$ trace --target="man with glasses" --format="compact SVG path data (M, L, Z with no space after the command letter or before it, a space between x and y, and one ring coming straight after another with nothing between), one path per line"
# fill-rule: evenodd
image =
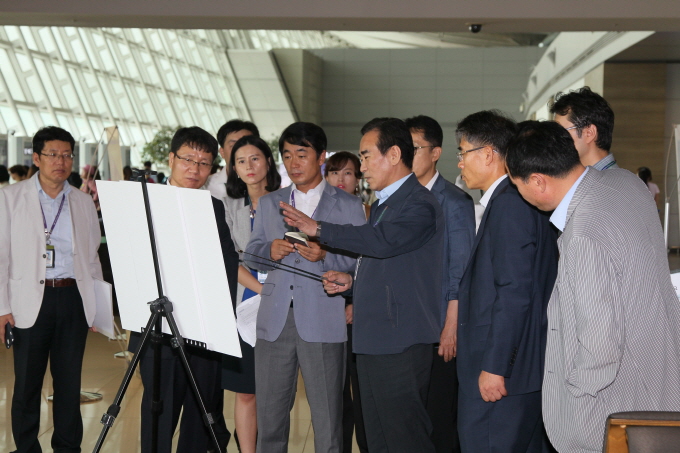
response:
M49 360L54 389L53 410L54 429L51 444L54 451L80 451L83 429L80 407L81 369L87 334L95 315L94 279L104 279L97 252L100 242L100 229L95 207L90 196L70 186L66 181L72 170L74 140L70 133L58 127L47 127L39 130L33 138L33 163L40 169L33 177L0 190L0 338L4 341L9 332L4 328L8 323L13 326L15 383L12 401L12 430L17 452L39 452L41 392L46 369Z
M433 193L441 205L444 215L445 225L442 284L440 303L440 321L441 331L439 343L435 345L427 408L433 425L432 438L436 451L449 453L460 451L457 429L457 410L458 382L456 368L456 341L459 283L468 260L475 233L475 214L473 201L469 195L444 178L437 170L437 163L442 153L443 131L438 122L431 117L420 115L404 120L413 138L415 150L412 169L419 182Z
M554 115L554 120L568 131L573 139L581 161L584 166L591 166L599 171L609 168L618 168L614 157L610 152L614 122L614 113L606 100L586 86L568 93L558 93L550 107L550 113Z
M171 453L172 439L182 410L177 453L193 453L210 451L214 449L209 433L203 421L203 414L194 397L177 350L171 347L166 335L161 346L161 393L162 406L159 419L158 453ZM200 189L206 184L218 147L217 141L206 131L198 127L180 128L173 137L169 157L170 174L168 185L190 189ZM223 391L221 387L221 354L185 344L188 359L208 413L212 414L215 421L213 426L220 444L220 451L224 452L230 437L223 415ZM142 453L151 451L152 394L153 376L153 349L150 345L141 354L140 371L145 390L142 397L141 426ZM239 261L225 217L224 204L213 197L212 202L232 300L236 295L238 266ZM135 351L139 340L139 333L131 337L130 349ZM230 303L226 297L225 287L225 303Z
M471 256L460 283L459 294L457 368L459 380L458 429L462 452L467 453L486 453L494 451L523 452L546 452L549 448L541 417L541 393L546 335L546 309L556 276L558 255L555 230L550 226L549 217L526 202L507 178L505 160L506 148L516 129L515 123L496 111L483 111L468 116L459 123L456 132L459 143L459 166L463 179L471 189L480 189L485 191L480 203L486 208L473 245Z

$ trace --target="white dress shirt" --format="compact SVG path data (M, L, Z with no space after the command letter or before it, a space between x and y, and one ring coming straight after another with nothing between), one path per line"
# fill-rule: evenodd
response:
M224 200L227 196L226 188L227 176L227 165L223 169L216 173L210 176L204 187L210 191L212 196L220 200Z
M427 189L431 191L439 175L439 173L437 170L435 174L432 178L425 186Z
M46 278L50 279L61 278L75 278L72 237L72 225L68 195L73 188L65 181L63 188L57 196L53 199L45 193L39 181L39 175L35 179L39 196L39 200L44 214L47 225L47 229L50 230L53 224L63 197L64 197L64 204L58 219L50 236L50 244L55 248L55 264L54 268L46 268Z
M489 187L480 200L480 203L485 209L496 188L506 177L507 179L507 174L505 174L499 178Z
M295 183L291 187L291 197L290 204L311 218L315 212L326 184L325 178L315 187L307 191L307 193L303 193L297 189Z

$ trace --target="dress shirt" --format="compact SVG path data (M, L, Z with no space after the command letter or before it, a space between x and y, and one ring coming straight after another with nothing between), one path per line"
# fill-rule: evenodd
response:
M554 211L550 218L551 223L563 233L566 223L569 205L577 188L590 168L587 166L585 170L582 174L575 182Z
M292 185L291 192L291 206L293 203L293 196L295 206L293 206L311 218L315 212L326 184L325 178L315 187L308 190L306 194L297 189L295 184Z
M504 174L504 175L497 179L488 189L481 198L479 203L480 203L485 209L493 193L496 188L500 183L502 181L506 178L507 178L507 174Z
M613 155L613 154L609 153L608 155L593 165L593 168L600 171L610 168L619 168Z
M72 189L69 183L65 182L63 188L56 198L53 199L45 193L39 181L39 175L35 179L36 187L38 191L40 203L44 214L48 230L51 228L58 211L63 196L65 196L65 201L58 220L50 237L50 243L55 249L55 268L46 268L46 278L50 279L59 278L75 278L73 253L72 234L72 224L70 212L68 195Z
M216 173L210 176L204 187L210 191L212 196L222 201L226 198L227 194L226 190L227 174L227 164L223 169Z
M378 205L380 205L399 189L403 184L411 175L413 173L409 173L409 174L379 191L377 189L375 192L376 197L379 201Z
M435 174L432 178L425 186L427 189L431 191L439 175L439 173L437 170Z

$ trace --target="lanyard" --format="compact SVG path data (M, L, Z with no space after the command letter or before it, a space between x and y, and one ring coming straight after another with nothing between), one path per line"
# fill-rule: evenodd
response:
M291 198L291 203L290 203L293 208L296 208L294 193L294 189L291 190L291 195L290 200ZM318 203L317 206L310 217L312 219L314 219L314 216L318 207ZM320 200L319 201L320 203Z
M377 220L373 225L374 228L379 224L382 218L386 211L389 206L385 206L385 208L381 213Z
M44 226L44 230L46 237L47 244L51 243L50 242L50 237L53 231L60 216L65 200L65 193L62 197L59 208L52 225L49 231L47 229L47 224L45 216L44 211L41 203L41 209L43 220Z
M614 159L613 161L609 163L604 167L601 169L603 170L607 169L611 167L616 164L616 162Z

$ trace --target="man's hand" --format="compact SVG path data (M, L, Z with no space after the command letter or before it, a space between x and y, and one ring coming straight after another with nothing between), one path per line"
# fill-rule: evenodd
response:
M482 399L486 402L495 402L501 399L503 397L508 395L504 384L504 377L486 372L487 371L482 371L479 378L479 386Z
M449 362L456 357L457 349L457 324L450 325L447 323L442 330L440 337L440 341L438 350L438 354L443 357L445 362Z
M8 321L10 323L13 328L15 326L15 322L11 313L8 314L0 316L0 339L4 344L5 338L5 327Z
M352 279L351 275L346 273L335 271L327 271L322 277L324 280L324 290L329 294L334 294L346 291L352 287ZM345 284L341 286L335 283L330 282L335 281Z
M316 262L324 259L326 255L326 251L320 247L319 243L308 241L309 247L301 244L294 244L295 249L301 256L307 260L312 262Z
M317 222L302 212L284 202L280 202L280 207L282 208L285 222L289 225L298 228L302 232L306 234L310 237L316 237Z
M94 326L93 326L89 328L89 330L96 333L97 332L98 332L97 328Z
M270 247L270 255L272 260L277 261L282 259L295 251L294 245L283 239L274 239Z
M352 324L353 322L353 304L350 304L345 307L346 324Z

